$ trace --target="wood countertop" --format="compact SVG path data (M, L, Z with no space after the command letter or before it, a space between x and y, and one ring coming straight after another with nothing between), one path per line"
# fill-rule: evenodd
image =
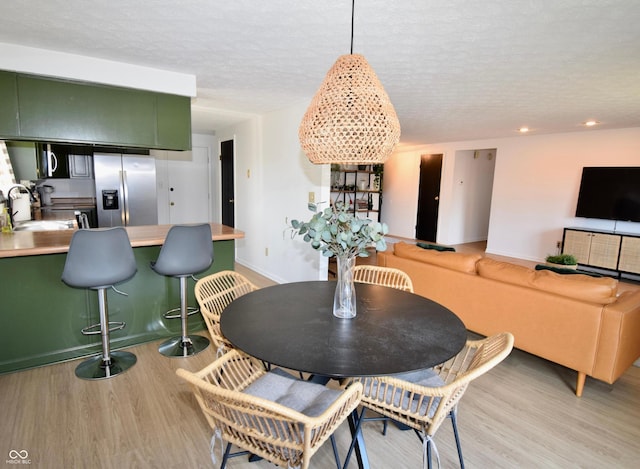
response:
M16 257L62 253L68 252L69 244L75 229L68 230L42 231L21 231L0 234L0 258ZM169 230L173 225L151 225L147 226L134 226L126 228L132 247L138 247L162 245ZM222 224L211 223L213 241L229 240L243 238L245 233Z

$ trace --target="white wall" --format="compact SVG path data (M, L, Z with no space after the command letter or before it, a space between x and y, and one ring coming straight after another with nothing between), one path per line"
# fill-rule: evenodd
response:
M192 97L196 95L196 79L195 75L164 70L67 53L35 48L0 42L0 69L53 77L97 83L173 94Z
M616 130L593 130L571 133L436 144L397 151L385 165L383 218L394 235L413 238L415 232L420 154L443 153L443 166L438 243L451 244L473 241L475 237L481 237L486 227L469 229L480 224L474 217L488 208L474 206L477 193L485 191L492 184L487 252L537 261L556 250L556 242L562 239L562 228L570 226L613 229L613 222L574 218L582 166L640 166L640 128ZM297 135L298 126L306 107L305 103L251 119L217 134L221 142L232 137L235 142L236 204L236 228L245 232L245 238L237 242L237 261L278 282L288 282L326 278L326 260L298 238L292 241L284 219L309 219L311 214L306 207L309 192L314 192L317 201L329 200L330 165L313 166L301 152ZM455 181L469 181L475 172L485 173L495 163L494 179L480 178L482 187L459 186ZM495 157L478 171L471 160L475 149L495 151ZM617 223L617 230L640 233L640 223Z
M385 165L384 202L383 218L390 228L390 232L399 236L413 237L416 213L420 154L444 153L438 241L445 244L457 244L466 222L456 219L455 159L456 153L476 149L496 148L496 153L487 252L537 261L556 251L556 242L561 240L564 227L579 226L631 232L640 233L640 223L615 223L609 221L574 218L582 166L640 166L640 128L616 130L592 130L561 134L520 136L509 138L435 144L396 152Z
M236 228L245 232L245 238L237 242L236 261L278 282L287 282L320 279L327 279L327 260L298 238L292 239L286 222L293 218L308 219L313 215L307 208L309 192L314 192L317 201L328 200L330 171L329 165L316 166L310 163L301 150L298 138L298 127L308 103L266 114L218 133L221 142L233 137L235 153L235 172Z
M247 120L217 133L220 143L230 140L234 140L234 184L235 228L244 232L245 237L236 241L236 260L267 276L267 272L261 271L255 260L258 256L259 242L262 230L261 223L263 201L262 186L262 151L260 146L262 129L262 118L258 116L253 116ZM216 192L220 193L221 184L219 177Z

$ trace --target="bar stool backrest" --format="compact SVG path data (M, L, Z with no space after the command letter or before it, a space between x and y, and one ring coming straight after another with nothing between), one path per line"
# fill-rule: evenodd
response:
M61 279L66 284L70 287L95 289L106 288L128 280L134 276L137 271L136 262L129 238L125 229L120 227L109 229L77 230L72 236Z
M213 246L211 228L209 224L199 225L175 225L169 230L156 262L151 264L152 269L161 275L177 277L193 275L207 270L213 264Z

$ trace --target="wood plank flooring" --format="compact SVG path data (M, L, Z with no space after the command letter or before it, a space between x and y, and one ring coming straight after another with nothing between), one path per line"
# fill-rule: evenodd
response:
M77 379L74 374L75 361L0 376L0 452L6 460L11 450L28 451L32 468L190 468L213 467L209 452L210 430L189 389L174 373L178 366L197 371L215 358L212 347L192 358L168 359L157 352L157 342L130 348L138 356L138 363L129 371L112 379L92 382ZM569 370L515 349L508 359L488 374L473 382L460 403L458 421L467 468L636 468L640 459L640 368L633 367L612 386L588 378L583 397L577 399L571 389L576 376ZM390 426L387 437L380 435L381 423L365 423L364 435L373 468L421 468L421 447L415 435ZM435 438L443 468L458 467L450 423L445 421ZM314 458L312 468L333 468L330 445L326 445ZM229 468L255 469L273 467L264 461L251 463L243 457L230 461ZM348 441L348 430L344 425L336 435L343 455Z
M77 379L74 374L78 360L0 376L0 465L14 466L9 453L26 450L32 468L198 468L213 467L209 450L209 441L212 434L189 389L174 373L178 366L197 371L214 359L216 351L211 347L195 357L170 359L158 354L156 342L129 348L138 358L138 363L124 374L108 380L88 381ZM466 466L474 468L637 468L640 461L640 368L632 367L613 386L588 378L583 397L577 398L573 392L575 372L515 349L502 364L470 385L459 406L458 420ZM381 436L381 423L365 423L364 434L372 468L421 468L421 444L415 435L390 426L386 437ZM450 423L445 421L435 438L443 468L459 467ZM326 444L313 459L312 468L334 468L330 445ZM231 460L230 469L254 469L274 467L265 461L249 463L245 456ZM336 434L343 457L349 440L349 430L343 425ZM273 283L239 266L239 270L261 286ZM349 467L357 467L353 460Z

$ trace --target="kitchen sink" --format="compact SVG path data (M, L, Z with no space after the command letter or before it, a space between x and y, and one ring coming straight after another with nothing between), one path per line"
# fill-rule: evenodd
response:
M30 220L28 221L24 221L16 222L13 228L14 231L41 231L64 230L75 229L75 220Z

